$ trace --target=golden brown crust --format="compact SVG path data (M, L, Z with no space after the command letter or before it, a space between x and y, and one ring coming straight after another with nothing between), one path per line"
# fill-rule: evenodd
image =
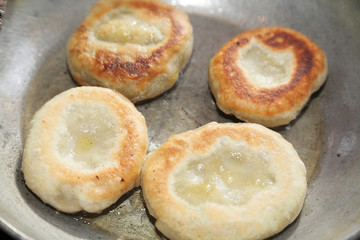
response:
M186 14L169 5L159 1L139 0L101 0L92 7L88 15L76 30L69 40L67 48L68 61L70 70L75 80L82 85L97 85L112 88L120 92L134 102L154 97L169 89L176 81L179 73L185 65L191 54L193 41L192 27ZM103 40L96 35L99 28L108 20L120 18L126 15L134 19L133 23L143 21L147 24L143 29L147 27L154 27L163 35L163 39L153 42L131 43L131 35L128 44L126 41L116 44L118 36L112 37L115 33L108 29L103 32L108 39Z
M306 103L312 93L319 89L326 79L327 71L327 66L326 57L323 51L310 39L304 35L291 29L280 27L267 27L256 29L239 34L224 45L215 55L210 62L209 71L209 83L217 102L218 106L226 113L232 113L240 119L255 122L272 127L286 124L293 120ZM269 87L256 85L247 77L238 61L242 56L237 52L255 43L267 48L269 52L278 53L290 51L294 59L292 62L287 63L291 70L291 75L288 82L278 85Z
M75 212L83 210L90 212L99 212L114 203L125 193L134 187L137 183L140 172L141 165L147 149L147 133L145 121L143 117L129 100L120 94L109 89L97 87L78 87L66 91L56 96L45 104L34 116L31 122L31 126L26 141L23 158L22 169L27 186L45 202L63 212ZM67 126L66 122L73 117L74 111L79 111L82 106L98 106L103 115L97 116L95 111L87 117L97 119L99 123L110 120L114 125L107 135L98 141L105 141L109 138L114 140L104 152L109 158L97 157L104 160L95 166L79 165L79 161L88 161L85 156L81 159L62 154L59 146L60 142L68 141L75 138L70 132L71 126ZM70 145L64 150L74 155L74 144ZM76 128L86 127L86 118L75 127ZM87 129L86 131L96 131L96 124L93 129ZM68 111L73 107L79 110ZM109 124L104 122L105 129ZM87 109L81 109L86 113ZM94 154L98 151L94 150Z
M306 171L304 165L291 145L277 133L258 124L244 123L229 123L225 124L211 123L200 128L173 136L159 148L147 155L142 173L141 184L146 205L151 215L156 218L156 227L170 239L262 239L270 236L282 230L295 219L301 210L306 193ZM245 204L234 204L226 205L207 201L202 204L195 206L178 196L173 184L175 172L194 159L205 155L212 151L221 151L214 146L226 138L249 149L255 149L259 153L266 153L269 164L269 170L274 176L274 184L255 195Z

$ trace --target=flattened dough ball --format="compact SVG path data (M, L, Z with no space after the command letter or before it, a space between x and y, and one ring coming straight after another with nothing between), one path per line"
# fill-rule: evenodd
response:
M87 16L69 39L67 46L67 58L70 71L74 79L81 85L91 85L107 87L116 90L134 102L152 98L157 96L171 88L177 80L180 72L184 67L191 55L193 47L193 35L192 26L187 15L183 12L168 4L155 0L99 0L91 9Z
M188 239L208 240L263 239L281 231L297 217L303 205L307 187L305 167L292 145L275 132L258 124L250 123L228 123L224 124L210 123L200 128L173 136L169 140L156 150L147 155L142 173L142 188L147 207L151 215L156 218L156 227L164 234L171 239L183 240Z
M44 202L63 212L73 213L83 210L92 213L101 211L117 201L123 194L132 189L135 185L139 185L139 178L141 167L147 148L147 131L145 121L141 113L137 111L133 104L126 98L119 93L109 89L98 87L78 87L66 91L56 96L43 105L36 113L30 123L30 128L26 139L22 165L22 169L27 186Z
M304 35L292 29L281 27L264 27L241 33L226 43L212 58L209 65L209 84L218 106L225 114L232 114L242 120L258 123L268 127L274 127L287 124L295 118L308 101L312 93L318 90L327 78L327 63L325 54L313 41Z

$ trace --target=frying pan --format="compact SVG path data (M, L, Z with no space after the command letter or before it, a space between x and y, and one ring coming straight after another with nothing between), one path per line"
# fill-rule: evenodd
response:
M359 65L360 61L360 1L352 0L333 1L321 0L288 1L282 0L265 1L257 0L248 1L200 0L168 0L169 3L188 13L194 28L194 52L187 66L172 89L159 97L135 106L145 115L149 134L149 151L154 150L174 134L193 129L212 121L223 122L239 122L239 120L224 114L217 108L207 82L207 68L209 59L228 40L241 32L259 27L278 25L292 28L307 35L319 45L327 55L329 72L325 85L313 95L306 107L291 124L274 129L292 143L308 169L308 190L304 206L298 218L282 232L272 239L356 239L360 237L360 93ZM154 220L148 213L139 188L134 189L101 214L64 214L43 203L26 187L21 170L22 152L29 122L36 110L49 99L67 89L77 86L70 76L65 59L65 47L68 38L85 16L95 0L61 1L39 0L8 0L0 34L0 162L0 227L14 238L25 239L166 239L154 226Z

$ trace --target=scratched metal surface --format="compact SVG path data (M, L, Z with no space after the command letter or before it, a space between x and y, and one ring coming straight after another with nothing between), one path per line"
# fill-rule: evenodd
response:
M293 28L309 36L324 50L328 57L329 75L326 83L312 98L308 105L296 120L287 126L275 129L293 144L305 164L309 174L308 178L309 186L304 207L299 217L288 227L272 239L356 239L360 237L360 150L359 146L360 130L360 83L358 66L360 62L360 1L351 0L335 1L320 0L290 1L277 0L271 1L171 0L167 1L188 13L194 27L195 45L192 57L175 86L162 96L136 106L146 118L149 133L150 151L156 149L171 135L198 127L212 121L223 122L238 122L233 117L224 115L217 109L207 83L207 68L210 57L229 39L239 33L256 27L278 25ZM69 75L65 60L65 45L68 38L81 21L94 1L82 0L76 1L16 0L8 1L0 35L0 162L0 227L14 237L21 239L165 239L154 227L154 220L148 214L139 188L133 190L100 215L88 215L81 213L74 215L63 214L44 204L26 187L20 170L23 145L29 121L36 110L48 100L57 94L76 85Z

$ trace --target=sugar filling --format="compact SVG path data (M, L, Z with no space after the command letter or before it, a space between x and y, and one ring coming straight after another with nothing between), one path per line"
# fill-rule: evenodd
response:
M124 11L118 11L111 14L105 19L96 27L95 34L96 38L99 40L112 43L125 44L135 44L145 46L151 45L155 45L161 42L166 38L159 27L137 17L130 12Z
M58 126L58 132L56 144L57 152L61 160L65 162L70 166L74 167L78 167L82 169L94 170L100 167L117 165L117 162L112 160L111 155L117 148L120 140L120 134L118 129L118 116L112 112L106 104L88 103L74 103L65 108L65 113Z
M274 185L275 181L274 176L269 169L269 163L267 159L267 153L263 151L259 151L230 140L222 140L215 145L210 154L203 156L198 156L189 160L173 174L172 184L172 188L177 196L189 203L196 206L209 202L221 204L240 205L245 203L251 199L254 195L261 191Z
M291 80L291 75L293 63L293 55L289 51L275 52L272 51L255 41L247 47L239 50L238 55L238 63L241 68L244 72L247 78L250 82L263 87L275 87L279 85L287 83Z

